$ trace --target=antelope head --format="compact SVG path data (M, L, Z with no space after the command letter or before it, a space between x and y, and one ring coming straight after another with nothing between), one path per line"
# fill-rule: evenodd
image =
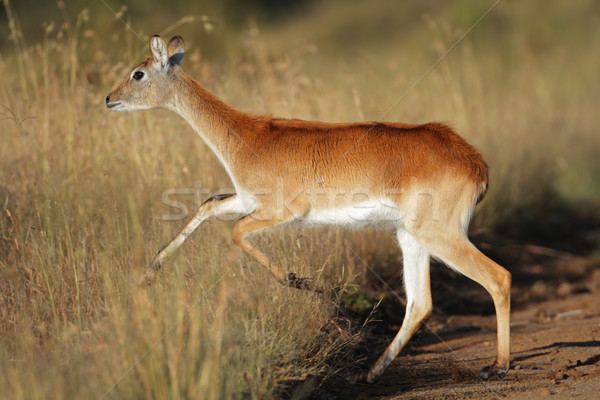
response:
M167 108L176 90L179 64L184 55L184 42L182 36L175 36L166 44L161 37L155 35L150 40L150 48L152 56L134 68L123 82L106 97L106 106L114 111L124 112L146 110L161 108Z

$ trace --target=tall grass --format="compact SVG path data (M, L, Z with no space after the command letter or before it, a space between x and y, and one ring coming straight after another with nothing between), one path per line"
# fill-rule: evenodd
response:
M197 181L212 194L231 185L217 160L183 121L165 112L120 115L106 110L103 98L140 58L139 46L126 31L106 35L86 28L86 20L94 16L84 12L59 24L46 24L43 40L28 46L17 19L6 0L13 51L4 50L0 59L0 207L0 386L3 396L14 399L79 398L270 398L288 394L290 384L312 374L326 375L335 372L334 360L359 337L337 324L336 305L326 298L279 287L259 266L230 247L229 221L207 222L161 270L159 284L149 289L138 286L144 269L155 251L180 228L184 221L168 222L162 216L173 211L161 201L165 189L192 188ZM555 52L551 60L518 43L515 59L506 61L507 48L484 52L476 42L465 42L383 119L418 122L434 119L452 122L458 131L483 150L491 167L492 187L475 220L476 226L490 226L511 216L517 209L539 207L548 191L596 193L577 182L577 168L594 166L591 148L598 145L592 108L599 100L587 85L597 71L597 62L571 68L568 57ZM394 45L380 43L360 51L330 54L309 40L296 40L308 27L301 19L282 27L260 28L252 24L242 33L239 48L221 44L227 54L222 60L207 61L192 37L183 67L218 95L239 108L278 115L336 121L378 118L461 32L433 18L428 31L400 54ZM352 233L321 229L298 232L279 229L255 239L261 248L285 267L304 276L317 276L331 285L365 281L365 260L383 264L398 252L388 232ZM192 195L178 195L191 211L197 201ZM565 81L564 68L586 79ZM345 22L323 11L332 24Z
M114 62L91 31L84 38L77 27L47 28L43 42L27 48L13 19L15 51L1 62L2 145L2 241L0 263L0 384L2 395L12 399L81 398L271 398L308 374L328 374L332 365L324 363L357 337L336 328L334 305L329 299L312 294L281 288L250 260L229 255L229 234L226 224L210 223L165 268L158 286L148 289L139 287L148 258L184 223L161 221L170 210L160 202L163 189L188 187L198 176L210 191L229 185L217 162L184 124L166 113L121 115L108 112L102 102L109 87L123 77L128 66ZM316 250L296 259L298 273L313 274L306 266L324 264L327 257ZM320 249L311 237L300 246ZM193 197L179 198L193 208ZM92 54L91 58L79 59L84 54Z

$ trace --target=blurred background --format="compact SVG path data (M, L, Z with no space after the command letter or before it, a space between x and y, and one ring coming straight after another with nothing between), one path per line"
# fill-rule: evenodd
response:
M337 307L327 301L265 284L263 272L247 258L240 258L229 246L231 223L210 223L171 260L156 292L138 291L135 283L152 256L184 223L163 221L172 210L161 199L167 189L201 186L213 194L231 185L216 157L181 119L166 112L119 114L107 111L103 98L148 54L148 37L182 35L187 45L183 68L228 104L249 112L326 121L386 120L413 123L444 121L482 151L490 167L490 190L474 216L470 233L490 245L488 253L507 256L496 244L526 242L596 259L600 254L600 178L598 112L600 101L600 3L593 0L530 2L507 1L396 1L254 0L248 1L66 0L62 1L4 0L0 4L0 218L0 318L0 349L6 361L0 381L16 398L45 398L49 390L63 398L84 398L110 389L111 398L136 398L175 393L182 397L209 392L208 397L271 397L310 374L331 375L343 362L343 350L360 340L361 332L350 323L330 323ZM369 271L376 271L393 288L401 287L400 254L387 232L351 233L335 229L278 232L258 239L260 246L284 267L305 275L316 275L333 286L355 285L370 295L357 300L369 314L383 288ZM522 260L518 254L506 261L514 277ZM182 195L178 199L192 211L197 205L194 196ZM493 312L488 296L485 304L473 312ZM536 282L535 276L522 287L527 294ZM170 328L176 331L163 342L158 339ZM192 355L180 356L187 347L195 349ZM295 301L303 301L308 306L299 311ZM133 364L131 374L118 375ZM165 305L160 298L178 299ZM552 294L554 284L541 289Z
M156 32L168 37L179 33L185 38L187 49L185 68L205 85L234 106L253 112L331 121L386 120L417 123L433 120L448 122L484 152L492 171L491 197L499 204L488 208L487 225L505 222L514 217L523 223L522 207L530 214L547 211L559 203L595 202L599 195L594 106L598 99L598 50L593 39L598 36L599 5L594 1L579 0L566 5L559 1L549 1L543 6L500 1L478 24L474 24L494 2L432 1L402 3L383 0L374 5L359 1L213 1L189 2L131 1L124 3L105 1L38 2L30 0L11 3L13 31L4 7L1 11L0 38L6 66L19 60L7 56L15 51L42 46L57 38L67 43L74 74L101 97L133 63L147 57L147 38ZM456 45L430 72L422 76L451 46ZM52 65L58 55L50 51L46 58ZM123 24L128 23L138 36L133 35ZM456 42L469 28L474 28L463 38Z

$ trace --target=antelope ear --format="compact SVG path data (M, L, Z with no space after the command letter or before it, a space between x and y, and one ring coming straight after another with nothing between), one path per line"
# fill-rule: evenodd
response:
M154 35L150 40L150 49L153 56L155 62L159 63L162 68L166 66L168 62L168 53L166 44L160 36Z
M167 46L169 59L172 64L180 64L180 63L184 56L185 48L184 41L181 36L174 36L169 42Z

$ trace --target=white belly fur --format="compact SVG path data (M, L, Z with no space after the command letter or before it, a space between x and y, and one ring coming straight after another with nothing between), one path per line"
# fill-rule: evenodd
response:
M393 226L397 227L402 224L402 216L400 212L392 203L385 199L373 200L348 206L338 208L318 209L314 209L304 216L297 217L295 220L304 224L315 225L332 224L352 227L379 226Z

